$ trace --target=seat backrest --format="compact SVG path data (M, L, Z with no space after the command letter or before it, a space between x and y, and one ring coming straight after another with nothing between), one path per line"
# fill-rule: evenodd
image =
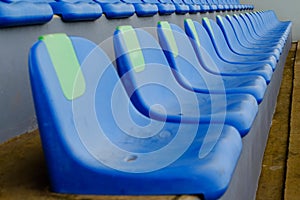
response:
M218 53L218 55L223 56L230 57L232 53L231 49L230 49L222 32L220 28L215 21L211 20L206 17L202 19L202 23L204 27L209 35L211 40L213 43L215 48Z
M226 18L219 15L217 15L216 20L216 21L223 33L223 35L224 35L228 45L231 49L236 49L234 48L240 46L240 42L239 42L231 25L227 19L226 21Z
M196 21L192 21L191 19L186 19L184 22L185 31L189 38L193 46L199 61L204 68L209 71L214 71L214 72L218 71L217 65L222 65L222 63L219 56L217 51L215 49L210 37L204 27L200 23ZM204 54L208 54L210 56L204 56Z
M228 21L231 25L232 26L236 36L242 44L247 44L246 36L243 31L240 25L237 20L233 17L229 15L226 15L226 20L228 20Z
M50 139L58 132L59 136L70 149L70 154L80 157L85 154L89 155L82 144L82 142L91 142L100 136L96 135L115 126L114 118L112 115L112 102L113 92L119 80L117 73L105 53L95 44L85 39L77 37L68 37L64 34L45 35L33 46L30 52L29 61L30 78L40 131L42 137L43 145L53 147L54 141ZM121 89L117 96L122 103L128 102L126 94ZM58 158L52 152L48 154L47 151L53 151L53 148L45 148L46 154L53 158L46 158L55 161ZM108 137L115 141L119 136L114 135L110 130ZM98 140L98 144L104 141ZM81 135L80 133L90 133Z
M244 22L248 28L248 30L252 33L250 34L257 35L256 31L253 25L252 24L252 23L247 16L241 13L239 16Z
M239 15L235 14L234 16L233 14L233 18L232 16L233 20L234 20L238 23L241 28L241 29L246 37L249 38L251 38L252 37L250 33L250 31L246 23L245 22Z
M93 0L96 2L100 4L102 8L103 12L106 16L107 18L111 19L126 18L131 16L135 13L135 9L133 5L123 2L120 0L111 0L113 1L107 0Z
M184 87L191 90L195 90L208 93L212 85L219 85L221 89L223 84L222 79L218 80L217 81L216 77L206 71L201 65L198 60L192 45L189 39L183 30L178 26L174 24L170 24L166 21L158 22L158 27L157 31L160 44L168 60L169 64L177 73L174 74L178 82ZM210 56L206 54L202 56Z
M0 27L6 27L30 25L39 24L44 24L48 22L52 19L54 13L49 3L54 2L56 1L52 0L2 0L4 1L0 1L0 7L1 11L0 12Z
M166 118L166 113L170 116L169 120L179 121L180 116L183 102L191 102L195 98L193 94L179 85L175 78L166 58L161 48L156 40L148 33L140 29L134 29L130 26L123 26L118 27L114 35L114 47L117 60L117 69L120 76L130 98L139 111L148 116L153 116L158 119L161 120Z

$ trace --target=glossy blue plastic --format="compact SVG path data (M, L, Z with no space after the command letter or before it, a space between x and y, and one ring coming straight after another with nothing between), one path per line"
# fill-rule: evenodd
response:
M264 40L271 41L269 40L273 41L273 42L281 45L284 46L285 42L285 40L280 37L279 38L273 37L270 38L268 35L261 36L257 34L255 29L258 29L256 28L254 28L253 24L251 22L247 16L243 14L240 14L239 16L244 22L248 28L250 35L256 40Z
M175 9L176 14L185 14L189 13L190 9L188 5L184 4L182 0L171 0L174 4L176 9L176 11Z
M49 2L53 10L54 14L60 15L63 21L80 21L95 20L102 16L102 9L100 5L91 0L57 0L53 2Z
M141 17L152 16L158 13L158 6L157 8L156 4L148 3L146 3L141 0L122 0L123 2L128 3L134 5L135 11L137 15L137 16Z
M102 8L103 12L108 19L121 18L126 18L131 16L135 13L135 9L133 5L122 2L120 1L122 0L93 0L96 2L100 4Z
M252 12L254 13L245 13L245 14L249 19L257 34L258 35L262 37L266 34L272 34L273 37L276 38L286 41L286 40L288 36L289 30L287 30L288 27L290 23L289 22L285 22L278 24L274 27L270 27L271 22L270 24L269 22L265 23L257 12Z
M182 0L183 2L184 3L189 6L189 13L193 14L196 13L200 12L201 9L199 5L195 4L194 3L192 0Z
M158 13L161 15L167 15L171 14L175 12L175 7L173 3L162 3L158 0L142 0L142 2L151 4L155 4L156 5L158 9Z
M127 92L136 108L145 115L155 119L177 123L180 122L197 123L202 122L219 123L223 123L231 125L238 129L241 135L245 135L249 130L257 113L258 108L256 99L252 95L242 94L212 94L196 93L181 86L177 81L175 77L180 75L170 67L163 51L156 40L151 35L144 31L139 29L134 29L134 33L137 35L139 47L128 49L122 32L118 30L115 32L114 39L115 54L117 59L117 69ZM135 52L137 48L142 53L144 61L144 69L136 72L131 59L130 52Z
M169 15L173 13L175 13L175 11L176 9L174 4L170 1L160 0L156 0L158 1L157 5L159 14L162 15ZM154 0L144 0L145 2L152 1Z
M258 41L254 41L247 37L247 34L245 33L246 29L244 31L242 28L239 23L236 19L236 17L231 16L227 15L226 18L229 21L235 32L236 37L237 37L241 45L242 45L245 47L249 47L257 49L262 49L262 48L267 50L272 49L278 49L280 52L281 53L284 47L279 44L270 42L271 43L265 43L267 42L262 43Z
M177 72L176 80L185 88L199 93L216 94L250 94L254 96L259 104L263 99L267 86L265 79L261 76L257 75L251 75L242 77L240 76L223 76L212 74L205 70L198 60L196 55L187 35L185 33L181 28L174 24L169 24L173 36L175 40L178 51L178 55L174 54L171 47L169 38L170 36L165 28L159 24L157 29L159 41L171 68ZM210 65L209 67L217 70L216 66L209 54L202 50L202 58L209 61ZM202 48L200 45L198 49ZM167 21L162 23L168 23Z
M230 126L213 124L191 124L162 122L147 118L135 109L127 95L111 62L102 50L95 44L87 40L76 37L69 37L76 54L86 81L86 88L83 96L70 100L66 99L63 93L46 46L43 41L37 42L31 49L29 59L30 78L42 143L50 179L52 191L62 193L85 194L126 195L201 194L207 199L217 199L226 191L239 158L242 146L241 138L237 130ZM61 59L65 59L65 55L61 55Z
M210 9L209 6L205 0L192 0L194 3L200 6L200 12L202 13L209 12Z
M271 76L272 78L273 71L271 66L267 64L244 64L246 63L237 64L226 62L220 57L213 44L207 32L201 24L197 21L193 21L194 26L195 28L195 32L193 31L191 26L185 21L184 25L186 33L190 38L196 54L202 66L208 71L215 74L219 74L225 76L240 76L242 77L250 75L258 75L263 76L267 83L271 82ZM217 69L210 66L214 66L209 59L202 56L208 53L210 58L211 57ZM196 42L197 38L199 41L199 45ZM198 48L200 43L200 46L203 48ZM195 34L196 31L196 36Z
M217 11L224 11L225 9L223 5L224 4L222 4L217 0L211 0L212 3L217 6Z
M207 18L202 18L202 23L205 28L209 34L210 37L213 43L215 48L218 52L219 56L225 61L237 64L243 63L252 64L269 64L272 66L273 70L275 70L277 63L277 61L275 57L261 56L257 56L241 55L233 52L229 47L222 31L215 21L212 20Z
M53 12L51 6L47 3L38 2L24 1L0 1L0 27L21 26L25 25L42 24L49 22L52 18L53 16Z
M218 9L217 4L216 6L212 0L206 0L207 3L210 9L209 12L213 12L218 11Z
M241 55L252 56L260 56L271 57L271 56L275 57L277 61L279 60L280 56L280 51L276 48L269 50L271 49L255 49L254 45L252 46L245 47L241 45L241 44L236 36L235 32L229 21L224 17L223 17L219 15L215 18L217 23L221 29L224 35L228 45L232 51L236 53Z
M248 41L252 43L257 44L257 43L261 45L270 45L274 46L275 45L282 49L284 45L284 43L276 41L271 38L267 39L266 38L264 39L256 37L253 35L252 30L246 23L240 15L234 15L233 18L237 21L241 28L241 29L243 32Z

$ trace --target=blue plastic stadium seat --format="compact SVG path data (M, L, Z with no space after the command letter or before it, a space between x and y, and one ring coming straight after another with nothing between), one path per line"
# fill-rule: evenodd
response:
M224 1L226 0L219 0L219 2L218 0L219 4L223 5L224 11L229 11L230 9L229 4L228 6L227 2Z
M78 21L95 20L102 16L102 9L100 5L91 0L57 0L53 2L49 2L53 10L54 14L59 15L60 15L63 21Z
M232 4L234 9L232 10L238 11L239 10L239 6L236 2L235 0L230 0L231 4Z
M170 24L165 21L159 23L157 32L160 44L168 60L170 67L178 73L177 80L182 86L189 90L201 93L214 94L252 94L260 104L264 96L267 86L265 79L259 75L251 75L242 77L240 76L222 76L209 73L204 68L199 62L188 37L181 28L174 24ZM208 53L203 53L203 59L209 60L211 65L210 68L218 69ZM199 47L199 49L203 47Z
M48 22L52 19L53 15L53 12L51 7L48 3L36 2L29 1L7 0L6 1L2 0L1 2L0 0L0 27L20 26L24 25L43 24Z
M231 0L231 1L235 8L236 11L237 9L237 11L242 9L242 5L240 4L239 0Z
M229 184L238 161L242 146L241 138L237 130L231 126L205 123L197 124L163 122L150 119L138 112L129 99L111 62L102 50L95 44L85 39L77 37L68 37L63 34L45 35L31 48L29 60L31 84L39 126L43 149L49 173L52 191L61 193L86 194L122 195L187 194L201 194L207 199L218 199L225 191Z
M241 28L245 36L250 43L262 45L269 45L279 47L277 48L281 49L283 48L285 43L283 41L276 39L271 38L273 37L266 38L262 38L257 36L253 31L251 24L246 24L251 22L246 18L245 17L245 21L240 15L234 15L233 18L237 21Z
M123 2L120 1L122 0L93 0L96 2L100 4L104 13L108 19L121 18L126 18L132 16L135 12L134 6L132 4L128 4Z
M210 8L206 1L204 0L193 0L194 4L201 6L200 7L200 12L202 13L209 12Z
M211 0L212 3L213 1L213 5L214 3L217 7L217 11L225 11L225 9L223 5L224 4L220 4L222 3L218 0Z
M248 29L247 31L245 27L243 31L243 29L240 25L236 18L228 15L227 14L226 19L229 21L235 32L235 34L239 41L241 45L247 47L251 46L252 50L253 48L258 49L265 49L265 50L277 48L280 52L281 53L283 49L283 47L281 44L272 42L269 39L269 42L255 41L250 38L247 37L251 37L246 34L246 33L250 34L248 33Z
M280 50L276 48L260 49L255 48L255 46L248 46L246 47L242 45L241 44L237 37L233 28L230 23L225 17L221 17L219 14L216 18L217 23L221 29L231 50L236 53L242 55L258 55L262 56L263 55L268 57L269 56L274 56L278 62L278 59L279 61L281 51Z
M181 0L171 0L174 4L176 9L175 12L177 14L185 14L189 13L190 9L188 5L184 4L185 3Z
M232 51L229 47L222 31L215 21L212 20L205 17L202 20L203 25L209 34L210 37L215 47L215 49L220 53L218 53L221 57L225 61L237 64L241 63L256 64L260 63L261 64L270 64L272 67L274 71L275 69L277 64L277 60L274 56L270 56L250 55L244 55L238 54Z
M156 4L156 5L158 9L158 13L161 15L169 15L175 12L175 6L172 2L166 3L162 3L158 0L143 0L143 2L147 3Z
M268 28L272 28L281 26L282 28L284 27L288 29L290 29L292 25L292 22L290 21L279 21L279 20L276 15L274 11L271 10L260 12L254 12L259 15L264 22L263 22Z
M214 94L196 93L181 86L177 81L175 77L180 75L170 67L163 51L156 40L148 33L140 29L133 30L129 25L125 27L119 27L123 30L117 30L114 37L115 51L118 72L127 91L127 92L136 108L145 115L158 120L167 121L175 123L181 122L196 123L202 122L223 123L231 125L238 129L238 130L243 137L250 129L257 112L257 101L252 95L246 94ZM200 116L199 114L198 109L200 110Z
M223 60L216 50L207 32L201 24L195 21L192 22L191 20L187 19L184 23L185 30L187 35L189 36L199 61L204 68L208 71L215 74L219 74L225 76L239 76L244 77L250 75L259 75L265 78L266 82L269 83L271 79L273 72L272 67L267 64L258 64L256 63L251 65L243 63L236 64L227 62ZM212 63L211 59L207 59L207 57L211 57L214 62ZM208 52L209 56L205 56ZM217 68L215 68L213 63L214 63Z
M209 12L213 12L218 11L218 9L217 4L216 6L212 0L206 0L208 5L209 5L210 9Z
M232 11L234 10L234 7L231 1L229 0L222 0L229 6L229 10Z
M271 38L267 36L269 35L265 33L263 34L260 33L259 27L254 24L253 23L245 14L240 14L239 17L245 22L247 26L250 31L250 35L251 33L253 37L258 39L261 40L268 40L272 39L273 41L282 45L282 47L285 43L285 39L280 36L276 35L272 36Z
M184 3L189 6L189 13L193 14L196 13L200 12L201 9L199 5L195 4L192 0L183 0Z
M269 22L264 22L260 14L257 13L259 12L255 12L251 13L246 13L244 14L248 17L252 24L255 29L256 33L261 36L263 36L267 34L272 34L272 37L275 38L279 38L285 41L286 41L287 38L289 34L289 30L287 30L289 22L285 23L286 22L281 23L281 25L278 24L278 26L272 26L275 24L273 24L268 21ZM275 21L275 20L276 19L272 20Z
M156 4L150 3L146 3L141 0L122 0L123 2L133 4L135 9L137 16L143 17L148 16L152 16L158 13L158 6L157 8Z

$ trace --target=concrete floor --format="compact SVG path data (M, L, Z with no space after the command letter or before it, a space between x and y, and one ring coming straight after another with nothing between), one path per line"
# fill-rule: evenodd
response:
M267 146L264 158L259 186L257 193L257 199L272 200L289 199L287 200L300 199L300 136L300 124L296 122L300 117L300 101L300 70L300 44L295 43L292 47L287 60L284 72L283 80L278 99L276 112L274 116ZM33 199L52 200L56 199L67 200L73 199L78 200L86 200L90 199L101 200L141 200L145 199L150 200L196 200L200 198L193 196L134 196L127 197L121 196L103 196L69 195L57 194L49 192L49 182L47 178L47 173L40 141L38 131L34 131L15 138L5 143L0 145L0 199L25 199Z

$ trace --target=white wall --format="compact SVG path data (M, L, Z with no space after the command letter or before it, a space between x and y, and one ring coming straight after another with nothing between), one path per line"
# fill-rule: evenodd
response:
M298 0L240 0L240 3L245 4L252 4L255 6L255 10L274 10L276 13L279 19L285 21L285 20L289 20L293 22L293 33L292 31L293 37L293 41L295 41L300 40L300 1Z

